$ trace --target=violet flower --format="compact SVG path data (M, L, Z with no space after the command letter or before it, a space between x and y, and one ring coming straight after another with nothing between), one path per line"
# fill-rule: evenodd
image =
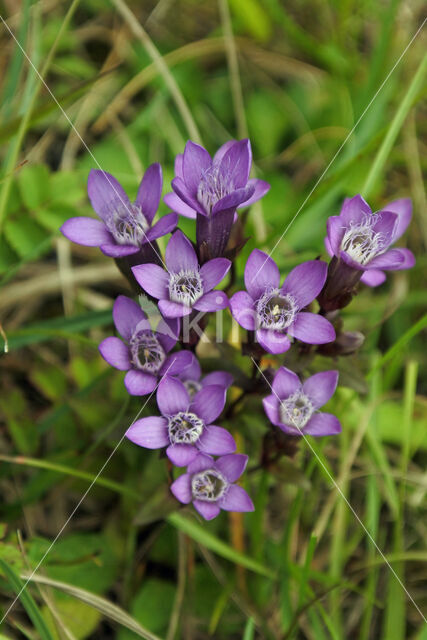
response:
M174 495L181 503L188 504L192 502L197 511L207 520L211 520L219 514L221 509L228 511L241 512L254 511L254 506L250 497L243 488L235 484L245 469L248 459L247 455L239 454L225 455L214 461L212 457L204 454L199 454L189 465L186 473L177 478L171 486L171 490Z
M220 147L213 159L203 147L190 141L187 142L183 155L177 157L175 164L176 177L172 181L173 194L165 195L165 202L175 211L187 217L197 218L196 235L198 250L202 262L223 255L227 245L237 208L246 207L260 199L269 189L268 183L257 179L249 179L252 160L250 141L246 139L239 141L229 141Z
M275 375L272 385L273 393L263 400L264 409L270 421L284 432L290 435L302 435L323 436L336 434L342 431L339 420L334 415L317 411L333 396L337 385L338 377L338 371L326 371L313 375L302 384L297 375L285 367L281 367Z
M120 258L136 254L147 244L174 230L177 224L177 213L164 215L155 225L151 226L159 204L162 188L162 172L159 164L155 163L148 167L141 181L135 202L132 204L119 182L109 173L99 170L91 170L88 179L88 194L93 208L102 220L82 216L69 219L62 225L61 231L70 240L82 245L99 247L105 255L115 258Z
M186 466L192 462L200 451L214 455L221 455L234 452L236 448L235 440L227 430L211 423L220 415L224 407L226 391L223 387L215 385L203 388L191 400L189 394L182 381L166 375L160 383L157 392L157 403L162 416L147 417L136 421L126 432L126 437L139 446L151 449L156 449L167 447L166 454L173 464L177 466Z
M155 332L151 329L150 324L145 313L136 302L124 296L119 296L114 303L113 314L114 323L124 341L116 337L108 337L101 342L99 349L102 356L112 366L120 370L127 371L124 381L127 391L132 395L145 395L152 392L156 388L159 378L165 374L174 375L180 372L191 363L191 351L181 351L169 354L177 342L178 322L161 320Z
M288 350L291 344L288 335L308 344L323 344L335 340L335 331L331 323L325 318L317 314L301 311L314 300L323 287L327 272L327 263L320 261L307 261L295 267L288 275L281 286L279 269L274 261L265 252L255 249L249 257L245 269L244 278L247 291L236 292L230 300L230 306L232 314L238 323L245 329L256 332L256 339L266 351L275 354L282 353Z
M377 286L383 283L386 278L384 270L401 270L411 268L415 263L415 259L411 251L405 248L390 248L403 234L410 223L412 212L411 199L401 199L393 201L374 214L367 203L359 194L350 199L348 197L344 202L339 216L332 216L328 219L325 245L330 257L335 256L345 262L351 268L362 272L360 280L368 286Z
M193 309L202 312L211 312L228 308L228 298L224 292L212 290L226 275L231 265L230 261L224 258L215 258L200 266L195 252L190 240L178 229L172 236L167 245L165 255L167 271L155 264L145 264L136 266L132 268L135 278L142 288L150 295L159 300L158 307L164 317L171 318L183 317L190 314Z
M174 375L183 382L191 398L201 389L211 385L217 385L226 389L230 387L233 381L233 377L228 372L222 371L214 371L202 377L202 373L199 361L195 355L191 352L191 361L189 365L185 367L182 371Z
M229 141L219 148L213 159L203 147L190 141L186 145L184 154L177 154L175 161L175 177L171 184L175 192L167 194L164 198L164 202L174 211L186 217L195 219L197 213L207 216L214 215L219 211L226 209L248 207L262 197L269 190L270 185L264 181L257 179L249 179L252 160L250 141L246 139L239 141Z

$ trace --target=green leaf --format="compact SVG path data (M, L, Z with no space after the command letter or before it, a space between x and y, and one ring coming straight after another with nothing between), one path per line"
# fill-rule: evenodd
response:
M76 598L86 603L99 611L106 617L118 623L127 628L146 640L160 640L156 635L145 629L133 618L122 609L106 599L96 595L84 589L36 574L31 576L31 581L55 588ZM24 575L23 578L28 580L28 576Z
M29 591L20 578L6 562L0 558L0 568L2 572L18 597L42 640L55 640L50 631L41 613Z
M175 511L166 518L171 525L185 533L198 543L228 560L244 567L254 572L275 580L276 575L274 571L253 559L237 551L227 544L212 534L204 527Z
M131 613L142 626L150 628L153 632L162 634L167 631L169 619L171 614L175 595L175 588L172 582L155 577L144 580L142 587L134 599L131 606ZM132 634L123 629L119 634L118 640L133 640Z
M41 228L36 221L30 218L28 214L24 214L15 219L8 219L5 225L5 235L11 247L15 250L19 257L23 258L31 253L34 258L39 256L34 255L34 249L39 245L43 245L40 249L39 255L47 249L44 244L46 237L46 231Z
M50 198L49 171L45 165L27 165L19 172L17 180L22 200L29 210L33 210L39 207Z
M73 635L76 640L83 640L94 632L98 626L101 618L100 612L87 604L75 599L57 599L54 603L54 607L62 622ZM49 627L56 640L61 640L57 633L56 628L55 619L47 606L43 606L42 611Z

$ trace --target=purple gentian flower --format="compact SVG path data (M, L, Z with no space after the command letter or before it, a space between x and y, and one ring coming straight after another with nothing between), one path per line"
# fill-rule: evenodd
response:
M224 258L216 258L207 262L201 268L190 240L179 229L172 236L167 245L165 256L167 271L155 264L146 264L135 266L132 270L136 280L147 293L159 300L158 306L163 316L170 318L182 317L190 314L193 309L202 312L211 312L228 308L228 298L224 292L212 290L226 275L231 265L230 261Z
M257 340L266 351L274 354L283 353L291 347L288 335L310 344L323 344L335 340L335 331L331 323L324 317L313 313L302 311L319 293L324 285L327 273L327 263L320 261L307 261L295 267L288 275L281 286L279 269L274 261L265 252L255 249L249 257L245 269L244 278L247 291L236 292L230 300L231 312L238 323L245 329L256 332Z
M263 401L265 411L270 421L284 432L291 435L302 435L323 436L336 434L342 431L339 420L334 415L317 411L333 396L337 385L338 377L338 371L327 371L315 374L309 378L302 384L296 374L285 367L281 367L276 373L272 385L273 393L267 397Z
M174 211L186 217L195 218L197 213L207 216L213 215L225 209L247 207L261 198L269 190L270 185L264 181L257 179L249 179L252 160L250 141L247 139L239 141L229 141L220 147L213 159L203 147L190 141L186 145L184 154L177 154L175 161L175 177L171 184L175 193L169 193L164 198L165 203Z
M82 216L69 219L61 227L62 233L70 240L82 245L99 247L105 255L115 258L120 258L138 253L144 245L174 230L177 224L177 215L174 213L163 216L155 225L151 226L159 204L162 188L162 172L159 163L149 166L142 179L135 202L132 204L119 182L109 173L99 170L91 170L88 179L88 194L93 208L102 220Z
M214 371L202 377L201 366L196 356L191 352L191 362L179 374L173 374L183 382L191 398L193 398L196 393L206 386L217 385L227 389L230 387L233 381L233 377L228 372L222 371Z
M415 259L411 251L405 248L389 248L404 233L411 219L412 211L411 199L401 199L392 202L376 213L372 213L370 207L360 195L356 195L352 199L345 199L339 216L330 216L327 223L327 237L324 242L329 255L339 258L352 268L363 272L360 280L369 286L377 286L383 283L386 277L384 270L401 270L411 268L415 263Z
M236 444L230 433L222 427L211 424L220 414L224 408L226 391L223 387L215 385L203 388L191 399L189 394L183 383L175 378L167 376L159 384L157 392L157 403L162 415L144 418L136 421L126 432L126 436L137 445L151 449L167 447L166 454L175 466L186 466L192 462L200 451L214 455L221 455L235 452Z
M214 461L212 457L204 454L199 454L187 468L187 472L180 476L171 486L171 490L174 495L181 503L188 504L192 502L197 511L207 520L211 520L219 514L221 509L228 511L241 512L254 511L254 506L249 496L243 488L235 484L245 469L248 459L247 455L239 454L225 455Z
M180 372L191 363L191 351L181 351L168 355L177 342L178 322L161 320L155 332L151 329L150 324L145 313L136 302L124 296L119 296L114 303L113 316L115 326L125 342L117 337L109 337L103 340L99 346L100 353L108 363L117 369L127 371L124 382L127 390L131 395L145 395L152 392L156 388L159 378L165 374L174 375Z
M204 148L190 141L186 145L183 156L176 159L175 166L176 176L171 183L175 193L166 195L165 201L173 210L185 216L197 218L196 235L198 251L202 263L209 259L224 255L230 235L237 208L248 206L262 197L269 189L268 183L257 179L249 179L252 160L252 155L249 139L238 141L229 141L220 148L213 159Z

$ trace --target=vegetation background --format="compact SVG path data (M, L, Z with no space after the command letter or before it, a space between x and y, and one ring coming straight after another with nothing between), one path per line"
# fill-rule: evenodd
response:
M423 176L426 167L425 28L414 38L424 19L422 0L210 0L72 0L4 0L1 5L0 46L0 318L10 351L0 357L0 484L1 488L0 565L1 639L60 640L158 638L166 639L343 639L426 640L427 577L426 462L427 389L425 335L427 212ZM359 356L336 361L343 385L330 405L344 424L341 436L311 442L316 455L303 442L295 456L246 474L245 485L257 505L253 515L223 514L212 523L203 523L189 510L179 511L167 492L167 470L157 453L139 449L126 440L115 450L142 401L126 396L121 374L105 365L96 347L112 331L111 310L115 295L129 291L115 264L97 250L72 245L57 232L62 222L75 214L92 215L85 190L88 171L98 165L116 176L133 196L146 166L158 160L164 168L166 193L173 175L173 159L189 138L202 141L211 152L230 137L251 138L257 175L271 182L271 192L249 213L248 230L251 238L238 264L241 280L245 258L255 246L268 250L280 239L273 255L283 271L322 252L327 217L338 212L343 197L361 192L376 210L398 197L412 197L415 217L404 240L418 258L413 271L392 274L378 291L365 288L344 312L346 327L363 331L367 339ZM258 399L249 399L229 425L256 467L267 422ZM42 565L9 611L25 579L43 558ZM204 347L199 353L209 367L217 353ZM192 225L184 220L183 229L191 235Z

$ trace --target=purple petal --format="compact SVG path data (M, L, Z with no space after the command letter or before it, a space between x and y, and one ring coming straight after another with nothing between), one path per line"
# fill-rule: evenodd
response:
M132 369L127 372L124 383L127 390L130 395L141 396L149 394L156 388L157 383L157 379L154 375L138 370Z
M248 459L248 455L238 454L231 454L220 457L215 463L216 468L220 471L228 482L232 483L237 481L244 471L247 465Z
M233 139L226 142L218 149L214 156L213 161L215 165L219 166L221 162L222 159L227 152L237 141Z
M165 362L160 370L160 374L162 375L166 374L172 376L176 376L191 363L191 352L183 350L172 354L166 358Z
M210 502L198 500L194 500L193 505L195 508L204 519L208 521L216 517L220 513L220 509L216 502Z
M215 464L212 457L207 454L199 453L196 457L189 465L187 471L192 475L201 471L214 467L216 463Z
M206 312L212 312L225 309L229 307L229 301L227 295L222 291L215 290L209 292L205 294L200 298L193 304L193 308L199 311Z
M209 424L220 415L225 405L226 396L226 392L225 388L217 385L213 385L202 389L196 393L191 404L191 411L194 411L198 416L204 420L205 424Z
M251 205L261 199L270 189L270 184L262 180L258 179L251 179L247 183L248 187L254 187L254 191L251 197L247 200L242 203L239 207L247 207Z
M197 447L204 452L213 455L220 455L232 453L236 450L236 444L232 435L225 429L221 427L213 425L210 425L205 428L197 443Z
M155 264L143 264L132 267L132 271L137 281L144 290L155 298L159 299L168 298L169 296L169 292L168 288L169 278L168 273L161 267Z
M212 209L212 215L224 210L234 209L251 198L254 195L255 187L252 185L237 189L228 195L225 196L216 202Z
M113 238L106 228L104 222L89 217L85 217L74 217L69 219L61 226L60 231L71 241L84 246L98 247L103 244L107 243L108 244L113 242Z
M188 410L190 403L189 395L183 383L179 380L175 378L167 376L163 378L158 387L157 394L157 403L160 410L163 415L171 416L181 411L185 412Z
M150 449L157 449L169 445L169 439L167 425L167 421L162 417L152 416L137 420L126 432L126 437L137 445Z
M314 408L317 409L324 405L331 398L335 391L337 386L339 373L335 370L323 371L312 376L304 382L302 387L303 391L310 399Z
M220 386L227 389L232 385L233 381L233 376L225 371L216 371L204 376L201 382L203 387L215 385Z
M329 255L338 255L340 250L340 246L346 229L340 216L332 216L328 218L327 225L327 237L329 242L330 250L327 249Z
M151 223L158 208L162 190L162 170L160 164L154 163L148 167L140 184L136 200L135 202L141 207L142 212L149 223Z
M293 296L299 308L303 308L315 299L322 289L326 280L328 267L327 263L319 260L314 260L305 262L297 266L289 273L284 282L282 288L282 292Z
M380 213L374 214L375 222L372 228L376 233L381 233L386 243L389 244L393 241L394 233L398 218L397 214L387 211L383 211Z
M125 340L129 341L138 325L142 329L149 329L150 327L146 315L137 303L126 296L121 295L116 298L113 308L113 315L114 323L118 331Z
M374 269L397 270L408 269L413 267L415 263L415 259L414 256L410 250L403 248L397 248L395 249L391 249L379 256L378 256L369 262L369 267Z
M255 248L250 255L247 261L245 269L244 277L246 289L254 300L260 297L267 288L275 288L279 287L280 281L280 275L279 270L275 262L267 254Z
M336 337L335 330L331 323L324 317L313 313L305 312L298 313L294 322L288 329L290 335L294 336L297 339L310 344L322 344L334 341Z
M194 446L185 444L175 444L170 446L166 449L166 453L168 457L174 465L180 467L187 466L194 460L198 453L198 450Z
M326 237L325 236L324 241L325 248L329 256L332 257L334 254L331 244L328 237Z
M156 336L161 345L167 354L175 345L177 341L180 329L180 320L177 318L170 319L168 318L162 318L157 326L156 331Z
M364 284L371 287L375 287L381 285L386 279L386 274L382 271L378 269L369 269L364 271L362 277L361 275L360 281Z
M274 354L278 354L286 352L290 348L291 344L289 339L286 335L276 331L264 329L258 329L256 332L256 336L257 340L262 347L268 352Z
M122 245L114 244L114 241L111 237L111 242L100 245L100 249L106 256L115 258L119 258L128 256L139 252L141 248L133 245Z
M218 502L219 506L224 510L238 512L247 512L254 511L254 506L252 500L244 489L237 485L230 485L226 493Z
M179 303L178 303L165 299L159 300L158 307L162 315L166 318L172 319L176 318L180 318L188 315L192 313L192 308Z
M333 435L341 432L341 425L337 417L332 414L326 413L317 413L312 416L303 430L304 435L321 436Z
M220 173L227 176L230 181L234 184L237 189L245 187L248 181L252 160L252 156L251 147L249 139L239 140L230 145L224 155L220 158L219 169Z
M190 364L183 369L179 378L185 381L188 380L195 381L199 381L201 376L201 369L200 364L197 358L194 354L190 352L191 358Z
M185 473L176 479L171 485L170 489L173 494L181 503L186 504L190 503L192 498L191 487L191 477L189 473Z
M101 170L96 170L92 169L89 174L88 179L88 195L93 208L99 216L103 219L118 208L130 208L130 202L126 193L118 181L110 174Z
M196 219L196 211L188 205L175 193L169 193L164 196L163 200L168 207L178 214L191 219Z
M127 346L117 337L108 337L101 342L99 346L99 350L103 358L112 366L120 370L126 370L130 369L131 365L129 358L129 351Z
M188 190L184 182L181 178L177 177L172 180L171 185L174 191L180 199L192 209L205 215L207 215L202 205L198 201Z
M356 224L364 220L365 215L369 215L372 213L371 209L361 195L357 195L352 198L346 199L343 204L340 214L342 222L346 227L350 225L350 223Z
M183 179L183 154L177 154L175 158L174 165L175 176L179 177Z
M275 395L281 400L290 396L301 387L301 383L297 375L293 372L285 367L281 367L277 372L273 379L272 388Z
M278 398L273 394L272 394L263 399L263 404L266 415L273 424L278 426L282 424L281 422L279 408L280 406Z
M203 291L207 292L213 289L218 284L221 282L228 272L231 266L230 260L223 258L215 258L205 263L200 269L203 285Z
M182 270L189 271L198 271L198 262L196 254L190 240L178 229L172 236L167 245L165 256L167 266L170 271L174 273L178 273Z
M398 214L398 220L394 229L393 242L400 238L406 230L411 220L412 214L412 204L411 199L404 198L393 201L385 206L384 210L392 212Z
M245 291L240 291L235 293L230 300L230 306L231 312L234 318L244 329L251 330L255 330L257 316L254 302L250 295Z
M197 191L202 175L212 164L212 160L208 152L201 146L190 141L188 141L185 147L182 166L183 172L183 179L190 193L195 197L197 196Z
M146 235L147 241L152 241L156 239L174 231L177 225L178 221L178 217L176 213L171 213L164 216L152 227L147 231Z

